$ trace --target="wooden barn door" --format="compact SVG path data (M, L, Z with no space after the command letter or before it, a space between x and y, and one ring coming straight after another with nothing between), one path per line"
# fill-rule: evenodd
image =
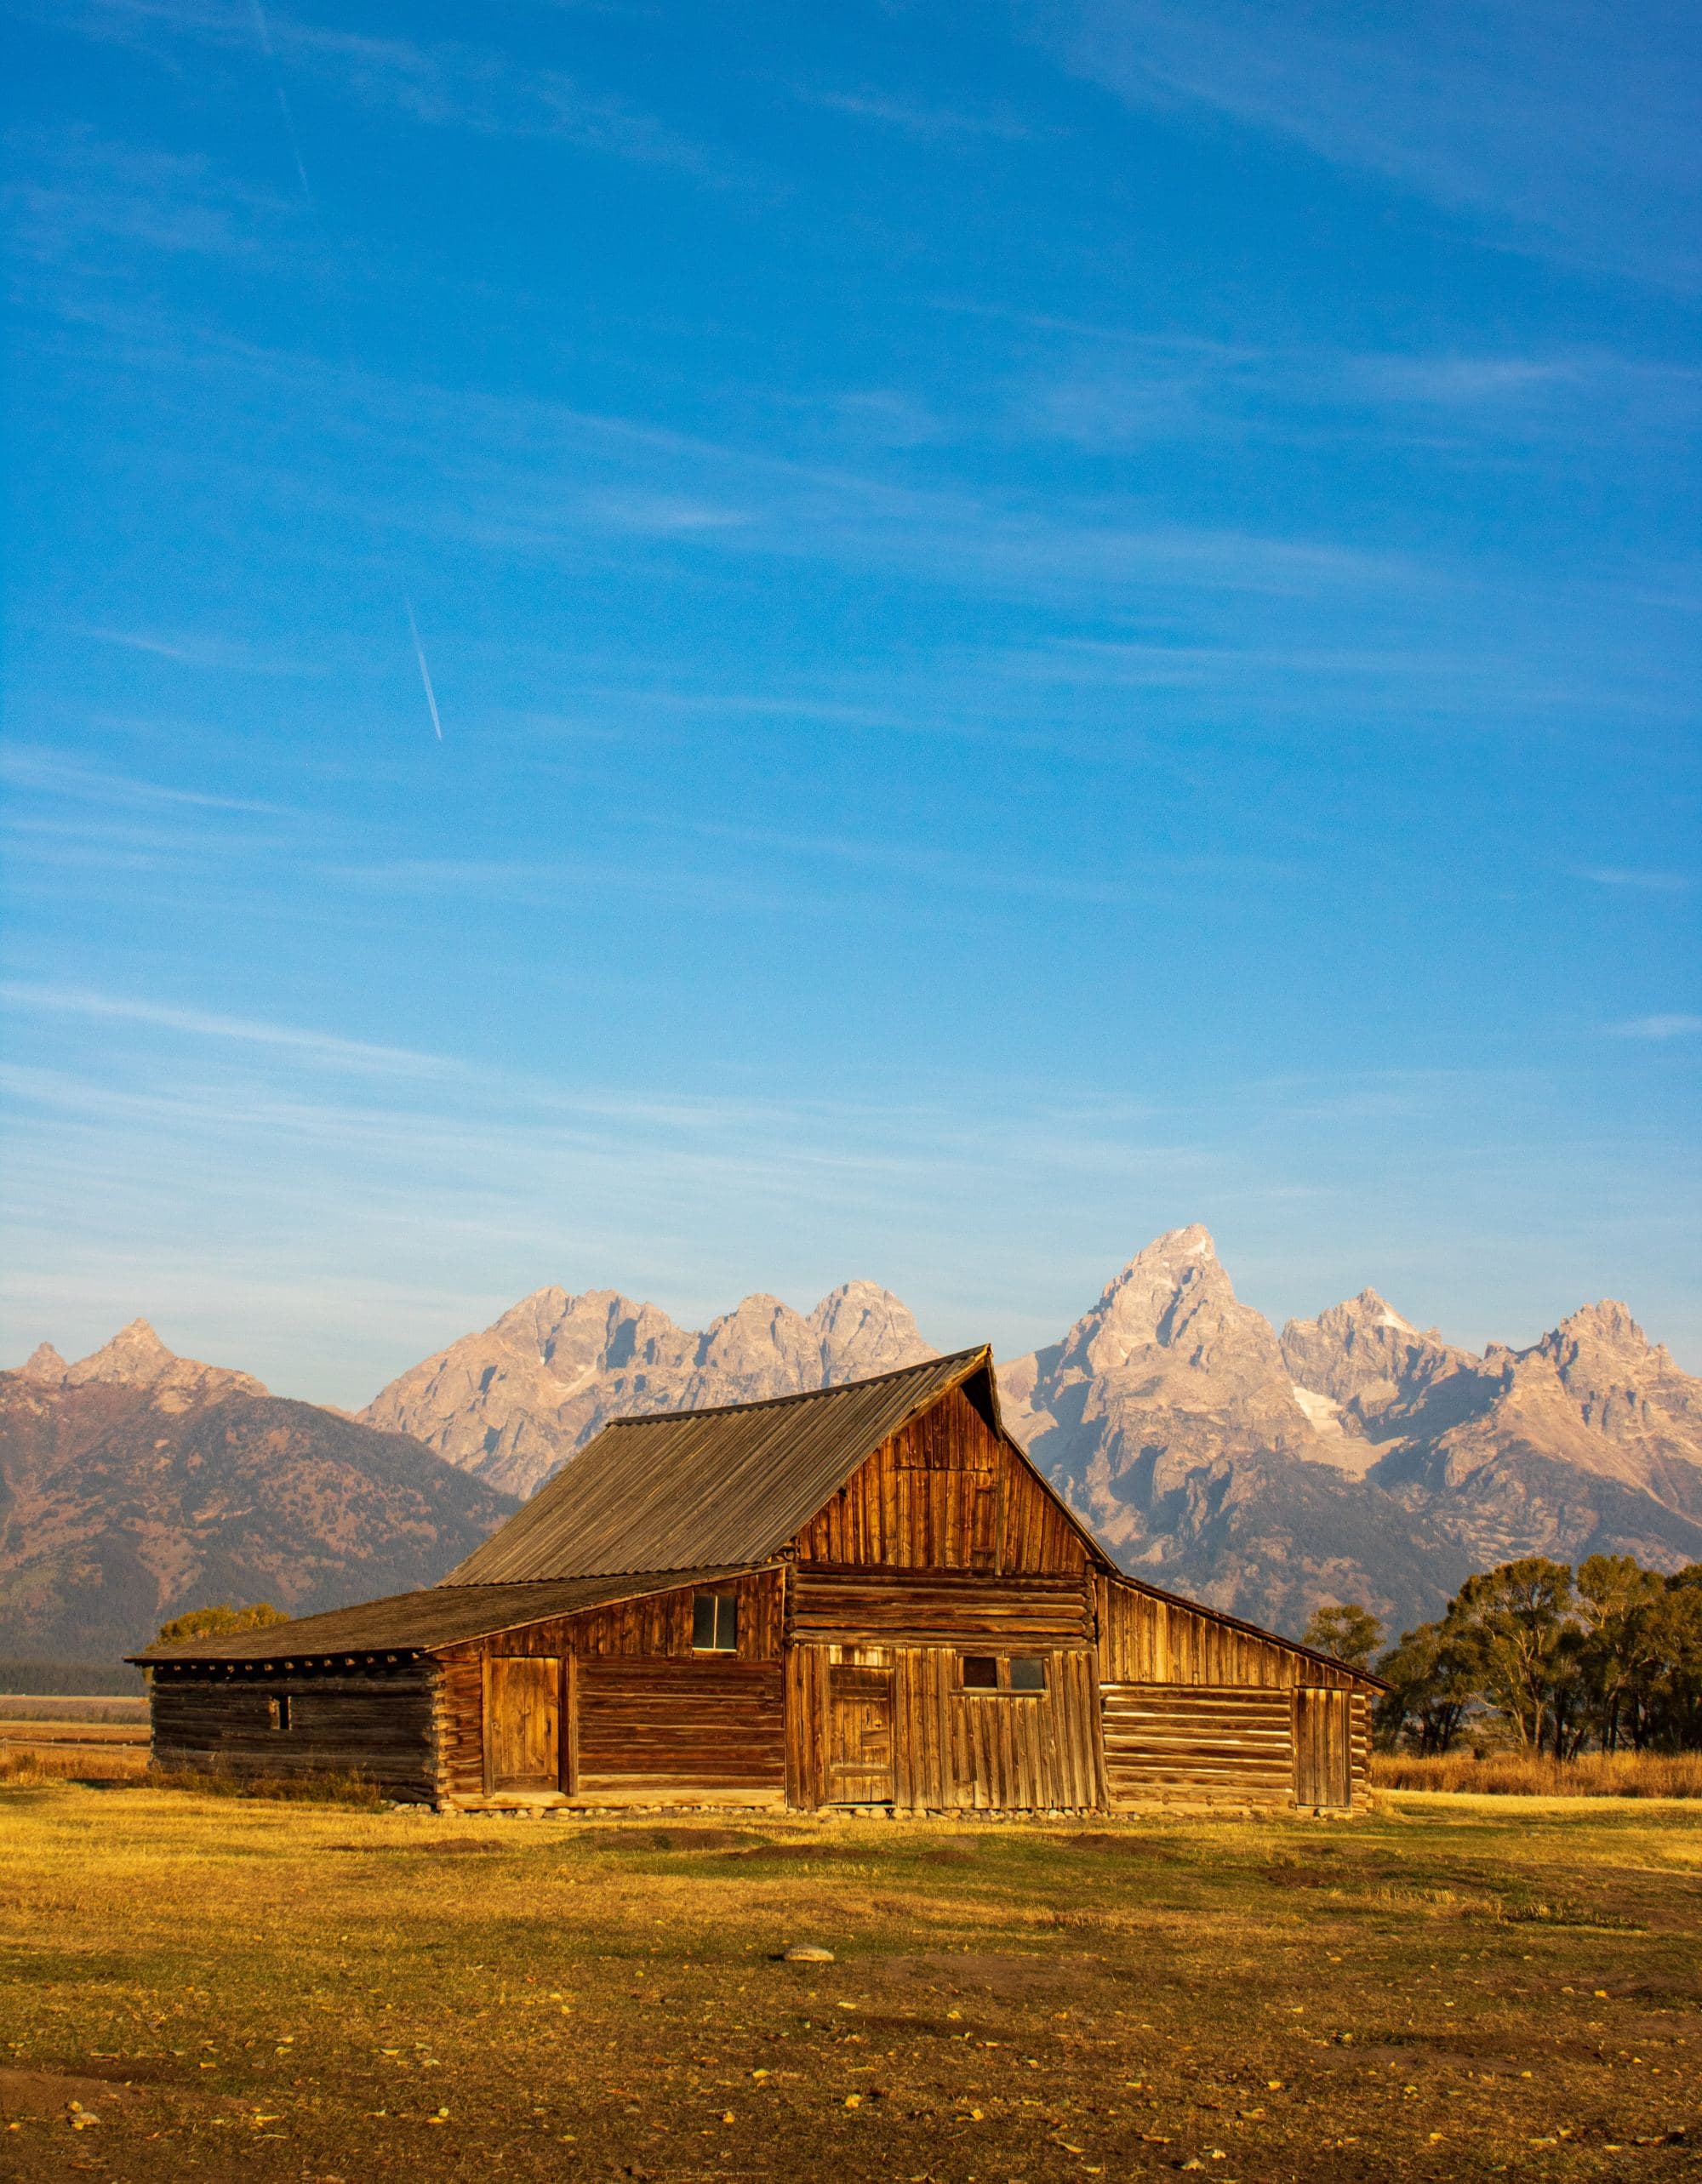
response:
M563 1787L562 1764L562 1661L555 1657L490 1657L485 1662L484 1716L485 1793L557 1792Z
M1351 1805L1351 1693L1345 1690L1300 1687L1294 1691L1294 1736L1295 1802L1302 1807L1337 1808Z
M893 1802L894 1795L894 1673L891 1668L831 1662L828 1668L827 1799L830 1803L871 1804Z

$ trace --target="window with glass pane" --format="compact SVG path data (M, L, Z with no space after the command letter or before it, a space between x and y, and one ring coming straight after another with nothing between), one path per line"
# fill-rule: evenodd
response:
M1009 1689L1013 1691L1041 1692L1046 1690L1046 1665L1043 1657L1014 1657L1009 1663Z
M694 1602L694 1651L737 1651L737 1597L734 1593L696 1592Z
M961 1657L962 1689L993 1691L998 1689L998 1663L997 1657L966 1656Z

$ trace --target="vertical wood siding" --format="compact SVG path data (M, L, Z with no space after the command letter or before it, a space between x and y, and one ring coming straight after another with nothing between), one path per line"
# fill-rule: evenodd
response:
M1099 1673L1105 1685L1143 1683L1223 1687L1245 1685L1287 1690L1300 1684L1350 1689L1354 1680L1350 1671L1333 1669L1275 1639L1237 1628L1185 1604L1159 1600L1113 1577L1098 1576L1094 1579L1099 1623Z
M1084 1572L1089 1559L1079 1535L1026 1466L991 1429L962 1389L952 1390L877 1451L797 1537L798 1562L988 1573Z
M891 1800L901 1810L1097 1810L1105 1802L1098 1723L1098 1687L1091 1651L1029 1644L1018 1650L1045 1662L1047 1689L1039 1693L968 1692L961 1689L961 1645L795 1644L788 1660L789 1801L806 1807L860 1796L830 1765L835 1735L834 1670L842 1665L890 1673L892 1682ZM1010 1650L1007 1635L969 1633L960 1643L970 1651Z

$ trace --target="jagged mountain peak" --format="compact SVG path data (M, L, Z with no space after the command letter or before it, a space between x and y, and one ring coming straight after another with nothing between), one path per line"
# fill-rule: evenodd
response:
M62 1384L70 1369L67 1361L50 1342L40 1343L18 1371L21 1377L47 1385Z
M873 1281L860 1280L844 1283L820 1300L808 1316L808 1323L820 1342L824 1373L828 1385L858 1379L922 1360L935 1354L924 1341L909 1309L893 1293Z
M870 1376L933 1355L905 1306L877 1284L859 1280L830 1292L807 1316L766 1292L748 1294L700 1333L679 1327L661 1309L608 1289L574 1294L552 1286L523 1298L480 1333L467 1335L388 1384L361 1415L367 1423L416 1435L446 1459L510 1491L529 1493L612 1416L762 1399Z
M1420 1331L1400 1314L1374 1288L1368 1287L1353 1297L1331 1306L1315 1319L1289 1320L1281 1332L1283 1360L1298 1388L1354 1407L1362 1416L1417 1394L1443 1371L1477 1362L1466 1353L1449 1349L1436 1328Z
M1163 1234L1135 1254L1107 1285L1094 1305L1066 1334L1054 1355L1063 1371L1106 1374L1163 1363L1152 1354L1163 1353L1203 1370L1225 1370L1238 1377L1276 1369L1279 1363L1275 1333L1261 1314L1237 1301L1231 1278L1217 1256L1210 1232L1197 1223Z
M1352 1311L1375 1324L1408 1335L1418 1335L1419 1331L1396 1310L1375 1288L1368 1286L1352 1298L1334 1309L1343 1312Z
M70 1375L77 1385L94 1382L148 1382L176 1360L147 1320L140 1317L127 1324L105 1344L69 1367Z
M266 1393L261 1383L248 1374L179 1356L168 1348L146 1319L138 1318L127 1325L101 1347L64 1370L63 1384L73 1388L99 1386L171 1392L181 1398L199 1397L218 1392Z
M1544 1337L1537 1347L1558 1352L1569 1346L1577 1350L1588 1343L1613 1349L1639 1359L1666 1354L1660 1347L1652 1344L1626 1305L1616 1299L1604 1298L1581 1307L1561 1320L1556 1327Z

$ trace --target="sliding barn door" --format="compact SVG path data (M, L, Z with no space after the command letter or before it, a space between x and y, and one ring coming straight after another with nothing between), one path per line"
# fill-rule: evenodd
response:
M1300 1687L1294 1691L1294 1734L1295 1802L1299 1806L1316 1808L1339 1808L1351 1805L1351 1693L1345 1690Z
M496 1657L486 1660L484 1721L485 1788L487 1793L556 1792L562 1788L562 1661L554 1657Z

